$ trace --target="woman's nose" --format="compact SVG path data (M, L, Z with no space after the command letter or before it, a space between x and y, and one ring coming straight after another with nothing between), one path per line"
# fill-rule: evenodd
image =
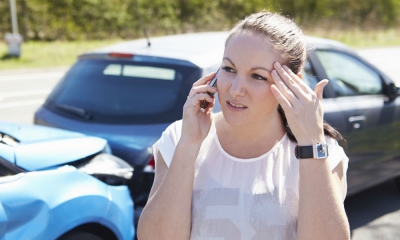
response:
M232 97L243 96L245 95L245 85L244 87L245 80L244 78L237 75L233 80L231 83L230 92L230 93Z

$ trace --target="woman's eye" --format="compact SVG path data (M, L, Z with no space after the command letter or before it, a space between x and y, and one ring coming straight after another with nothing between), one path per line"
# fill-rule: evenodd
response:
M227 72L233 73L234 71L232 68L228 67L223 67L222 69L226 71Z
M257 80L266 80L268 79L257 74L254 74L251 76Z

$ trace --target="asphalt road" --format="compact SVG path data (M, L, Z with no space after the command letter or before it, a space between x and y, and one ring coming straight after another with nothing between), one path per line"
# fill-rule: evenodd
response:
M345 206L351 227L353 240L373 240L380 239L389 240L400 239L400 193L395 186L394 181L389 181L380 185L347 198L345 202ZM33 115L37 108L42 104L49 93L66 71L68 67L62 68L43 69L8 71L0 71L0 121L5 121L23 123L32 123L33 119ZM400 56L400 47L393 47L389 48L369 49L362 49L358 50L359 54L368 60L382 70L400 86L400 64L396 57Z
M346 198L345 203L345 207L352 232L352 240L396 240L400 239L400 192L396 187L393 180L391 180L367 190Z
M33 116L36 109L40 106L56 84L62 77L67 69L66 67L62 68L46 69L41 69L13 71L0 71L0 121L16 122L21 123L33 123Z

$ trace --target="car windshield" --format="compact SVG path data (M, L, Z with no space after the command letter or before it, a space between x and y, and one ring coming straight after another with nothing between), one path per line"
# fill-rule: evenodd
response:
M122 60L84 59L78 61L55 88L46 103L52 110L73 118L108 123L157 123L170 122L182 118L182 108L192 84L200 77L201 73L199 68L181 65L177 65L151 62L147 63Z

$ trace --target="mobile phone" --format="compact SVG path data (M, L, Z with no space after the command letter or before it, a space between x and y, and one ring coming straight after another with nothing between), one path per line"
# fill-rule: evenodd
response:
M210 82L209 85L213 87L216 87L217 81L217 77L219 70L219 68L216 72L216 73L214 77ZM200 106L203 110L204 109L208 106L208 102L206 100L202 100L200 104ZM207 92L208 95L212 97L214 96L214 93Z

